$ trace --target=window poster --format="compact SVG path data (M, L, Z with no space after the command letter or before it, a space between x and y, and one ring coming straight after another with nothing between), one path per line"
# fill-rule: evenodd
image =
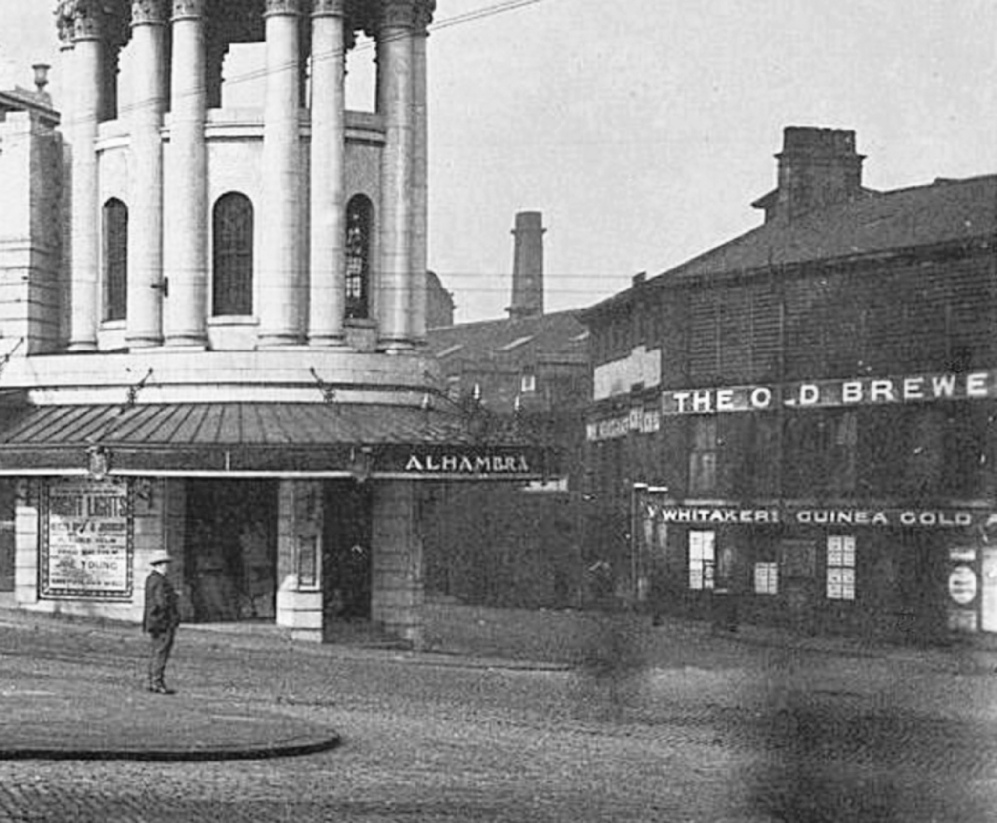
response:
M40 569L41 596L50 598L71 597L110 599L131 598L133 586L132 551L133 526L131 500L127 480L94 480L86 478L53 479L45 484L41 512L42 530Z
M318 583L318 535L301 535L298 540L298 582L300 588L315 588Z

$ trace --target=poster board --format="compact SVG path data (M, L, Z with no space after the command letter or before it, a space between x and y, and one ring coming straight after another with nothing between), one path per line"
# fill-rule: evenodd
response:
M131 488L126 480L95 480L87 478L57 478L44 482L40 517L41 543L39 570L40 597L47 598L131 599L133 591L133 525Z

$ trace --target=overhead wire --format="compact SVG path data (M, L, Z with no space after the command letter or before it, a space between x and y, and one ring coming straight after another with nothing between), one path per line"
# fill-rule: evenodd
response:
M426 28L430 33L468 24L540 4L545 0L504 0L495 3L435 21ZM547 280L545 292L554 295L600 295L604 291L597 289L566 288L554 286L552 280L556 278L587 279L606 281L625 279L628 275L621 273L609 274L605 273L571 274L545 273ZM229 86L261 80L269 75L301 67L298 61L287 61L282 64L258 68L225 78L224 83ZM439 277L446 282L464 278L493 282L497 279L511 276L511 272L449 272L434 270ZM508 289L500 285L492 286L478 284L471 286L460 286L460 292L465 295L505 294ZM311 58L313 64L318 61L344 59L349 49L338 49L329 51L313 52ZM119 118L144 107L147 103L129 103L118 108L117 113ZM358 53L375 48L373 41L363 41L352 49ZM203 84L184 93L184 97L206 93L207 85ZM402 34L382 39L382 45L407 36ZM77 120L63 118L62 126L71 128ZM391 285L383 284L378 288L383 291L392 289ZM307 286L291 286L293 290Z
M474 22L542 3L545 0L502 0L496 3L429 23L426 31L434 32ZM223 83L229 86L256 81L271 75L301 67L300 61L294 60L271 66L265 66L225 78ZM350 50L345 48L311 54L311 62L330 60L342 60ZM116 113L118 119L135 111L148 107L151 103L136 103L132 102L118 107ZM88 116L63 118L61 126L70 128L79 123L95 119ZM183 93L180 97L191 97L207 93L207 84L203 83ZM370 41L364 41L354 47L352 51L361 52L373 49L376 45ZM398 34L381 39L381 44L395 42L411 35ZM169 95L171 99L175 99L175 95Z

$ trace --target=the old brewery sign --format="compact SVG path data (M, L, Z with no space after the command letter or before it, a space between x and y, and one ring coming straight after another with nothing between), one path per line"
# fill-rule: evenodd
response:
M676 389L663 390L652 400L641 401L626 413L587 422L586 437L590 443L624 437L633 432L648 434L658 431L664 417L745 412L771 412L781 409L847 408L890 405L917 404L944 401L972 401L997 399L997 368L961 374L949 373L920 373L876 378L864 377L792 382L788 383Z
M131 555L132 527L131 507L127 482L81 478L52 479L44 484L41 520L42 529L40 574L41 596L48 597L130 598L133 588Z

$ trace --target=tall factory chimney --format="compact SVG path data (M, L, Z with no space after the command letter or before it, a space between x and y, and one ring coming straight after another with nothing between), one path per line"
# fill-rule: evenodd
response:
M544 311L543 292L543 235L546 230L542 226L541 212L525 211L516 214L515 227L512 231L514 238L514 256L511 306L507 310L511 319L517 319L542 316Z

